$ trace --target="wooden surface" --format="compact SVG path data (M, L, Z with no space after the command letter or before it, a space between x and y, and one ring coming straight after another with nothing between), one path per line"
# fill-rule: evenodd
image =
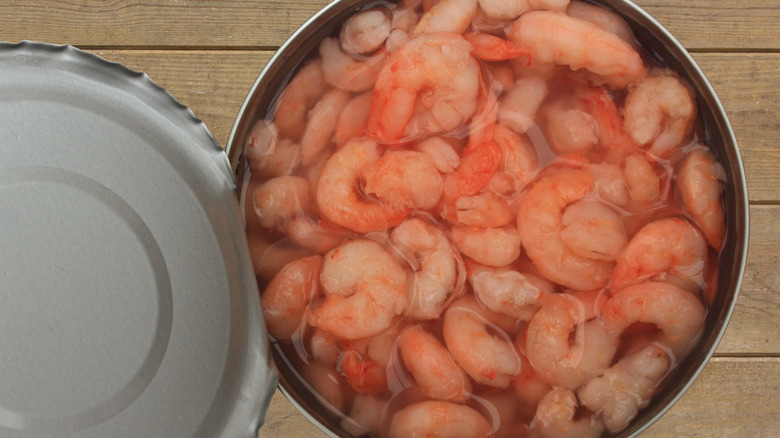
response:
M780 140L780 0L747 1L703 0L683 2L676 0L640 0L636 2L651 14L688 48L713 85L729 115L740 146L748 178L751 220L750 249L744 280L734 316L714 358L686 394L645 436L720 437L757 437L780 436L780 296L780 236ZM25 39L77 46L146 73L204 120L219 142L224 145L240 104L257 75L274 51L300 24L328 2L324 0L227 0L85 1L5 1L0 3L0 39L14 42ZM324 436L277 393L260 437L313 437Z

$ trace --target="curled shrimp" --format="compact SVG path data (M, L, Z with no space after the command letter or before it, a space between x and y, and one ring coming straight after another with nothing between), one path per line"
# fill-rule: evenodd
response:
M681 145L690 134L692 125L697 113L696 106L691 90L673 72L666 70L662 70L646 77L635 87L630 90L624 107L625 117L624 125L626 130L635 142L642 146L646 146L651 154L661 157L668 155L673 149Z
M357 339L372 336L388 328L395 316L402 313L407 307L406 288L406 274L399 264L382 246L375 242L361 239L349 241L325 254L320 281L326 294L325 300L320 307L309 309L308 314L309 324L323 329L339 337L346 339Z
M556 294L545 298L545 302L529 323L526 341L528 358L538 375L549 383L571 389L577 388L592 378L601 374L609 367L616 351L619 341L618 337L610 332L594 319L588 320L585 304L572 294ZM573 346L569 341L573 337Z
M369 164L378 161L381 155L377 144L372 140L365 138L352 140L332 155L327 161L320 175L316 199L317 205L324 216L335 224L362 233L386 229L400 224L408 215L408 209L398 210L394 206L366 199L358 192L357 183L364 167Z
M305 129L308 112L327 91L330 87L323 77L322 62L319 58L308 63L299 70L286 86L278 99L273 119L279 130L279 134L294 141L299 141Z
M532 273L524 273L508 268L493 268L479 265L475 263L468 263L469 279L477 299L489 309L495 312L504 314L518 319L529 320L542 304L542 297L554 293L555 287L551 282Z
M477 99L480 89L480 74L477 62L471 55L471 44L458 34L425 34L413 39L391 55L380 72L375 85L367 127L368 135L382 143L397 143L428 134L447 133L462 127L475 112Z
M386 391L387 387L387 374L385 368L375 361L370 358L366 357L359 352L347 341L345 341L346 349L341 358L340 365L347 381L356 392L364 394L380 394Z
M453 248L443 231L417 218L411 218L399 225L391 234L390 238L396 248L405 253L410 253L406 256L417 268L412 278L413 282L409 289L413 292L409 307L409 315L416 319L426 320L438 318L447 306L464 292L465 270L462 259Z
M396 412L392 419L389 431L389 438L431 437L454 438L473 438L488 437L492 431L492 426L483 415L474 409L464 405L443 401L424 401L412 404Z
M601 412L601 417L606 427L611 433L616 434L626 428L641 409L648 405L650 399L656 387L669 368L670 362L665 352L659 347L655 345L649 345L638 352L624 358L605 371L603 375L592 379L577 391L578 398L584 406L594 412Z
M502 157L499 171L510 178L512 182L512 193L507 193L513 195L518 192L532 179L539 167L539 159L536 151L532 144L524 137L517 134L503 124L500 123L495 126L494 130L493 139L502 151Z
M430 333L418 325L406 327L401 333L398 341L400 353L406 367L412 375L416 383L427 396L437 400L463 402L467 400L472 389L468 376L452 357L446 348Z
M301 141L301 164L304 166L311 166L332 143L332 138L336 129L337 123L349 100L349 93L343 90L338 89L334 89L325 94L314 106L309 113L308 120Z
M336 365L341 354L340 341L336 337L329 333L316 327L309 341L309 353L314 360L329 365L334 366Z
M546 102L540 109L540 121L546 137L552 150L561 155L576 153L582 153L592 150L598 144L600 132L596 120L587 110L586 106L578 100L569 95L562 95Z
M359 12L351 16L345 21L340 30L339 39L342 48L347 52L354 55L365 55L375 52L380 49L392 31L392 14L386 7L377 7Z
M278 139L278 129L273 122L265 120L258 120L249 133L244 151L253 175L263 178L270 178L292 174L300 164L300 146L288 139Z
M382 50L367 58L360 60L353 57L343 51L337 40L333 38L326 38L320 43L319 51L322 61L322 70L325 80L330 84L343 90L354 92L361 92L369 89L374 85L386 59L386 53Z
M601 199L613 205L620 207L625 207L629 202L630 196L629 186L623 171L619 165L603 163L604 164L590 164L586 169L591 175L593 179L595 187L595 191Z
M661 200L661 181L652 164L644 157L640 154L634 154L626 157L623 163L623 170L632 200L643 205L652 205Z
M444 338L447 348L458 363L477 383L500 388L509 388L513 378L521 372L521 362L518 354L515 350L512 342L502 330L494 325L491 320L501 318L492 312L481 309L475 299L469 296L457 300L445 311L443 331ZM495 328L496 335L489 333L488 327Z
M272 228L285 229L290 221L300 213L310 210L312 205L312 198L308 181L303 178L295 176L281 176L269 180L256 188L253 194L254 209L261 225L266 228Z
M451 233L451 241L463 254L481 264L494 267L501 267L506 266L517 260L521 253L521 238L516 228L512 225L497 228L483 228L459 226L453 226Z
M722 247L726 232L725 217L721 199L722 186L721 181L725 180L725 171L717 162L712 154L704 148L698 148L693 150L683 163L678 174L678 188L684 204L703 234L710 246L717 250Z
M580 200L570 205L563 214L561 236L562 240L572 253L583 258L606 261L615 261L623 250L628 240L622 217L618 212L602 202L591 200Z
M292 242L301 247L312 251L312 252L321 254L337 246L343 241L347 234L344 229L328 224L327 221L314 219L308 215L299 214L291 219L285 228L286 233Z
M281 340L290 340L301 325L309 305L320 293L318 278L322 264L322 256L312 256L296 260L284 266L273 278L263 292L261 299L263 311L269 333L275 338Z
M614 294L604 305L602 319L607 326L614 330L621 332L634 323L639 322L654 324L662 331L656 341L672 350L677 358L682 358L694 345L704 326L705 308L693 294L670 283L649 281L627 287Z
M525 133L534 123L537 111L548 94L548 86L545 78L538 75L533 75L516 79L511 87L499 102L498 121L510 128L518 133Z
M600 437L604 428L601 420L590 417L575 419L578 404L576 396L572 390L561 388L556 388L547 393L539 403L535 416L531 423L531 431L537 431L542 438L575 438Z
M543 62L567 65L574 70L584 68L597 75L610 85L617 88L623 88L642 79L645 73L641 57L631 46L614 34L603 29L595 24L559 13L548 11L532 11L522 15L515 22L512 28L510 37L515 44L528 50L533 58Z
M436 3L422 15L419 22L414 29L414 34L447 33L462 33L466 30L477 13L478 9L478 4L477 0L443 0Z
M543 275L554 282L576 290L596 290L605 286L608 280L612 263L581 256L571 251L560 232L564 229L563 214L568 205L582 198L593 190L593 181L588 171L562 168L550 173L537 182L527 193L520 203L517 219L517 227L527 254Z
M444 206L442 210L442 214L444 218L456 225L463 225L473 227L485 228L502 227L509 224L514 220L514 216L509 206L505 200L491 191L486 191L479 194L471 196L463 196L459 198L450 206Z
M376 197L379 201L392 206L399 210L430 209L437 205L443 193L441 174L426 154L420 152L408 150L389 150L377 161L366 165L361 173L362 178L365 183L364 191L369 195Z
M682 281L691 281L699 286L703 285L707 266L707 244L699 230L687 221L679 218L666 218L651 222L638 231L631 239L618 259L612 273L610 290L614 293L630 285L640 283L650 279L662 279L679 277Z
M426 154L436 167L442 174L452 173L460 165L460 156L457 150L448 142L439 136L435 136L427 139L416 144L415 149L420 152Z

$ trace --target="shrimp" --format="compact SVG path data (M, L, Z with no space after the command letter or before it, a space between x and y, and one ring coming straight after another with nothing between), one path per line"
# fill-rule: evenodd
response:
M273 122L266 120L258 120L249 133L244 151L246 157L252 173L262 178L270 178L292 174L300 164L300 146L288 139L278 139L278 129Z
M529 416L532 417L536 411L539 403L552 388L550 384L539 378L528 360L526 356L521 355L522 367L521 373L517 375L513 381L513 385L514 393L522 403ZM523 335L517 337L519 342Z
M372 336L388 328L395 316L402 313L407 308L406 285L406 273L394 258L378 243L368 240L351 240L325 254L320 281L326 294L325 300L320 307L309 309L307 316L309 324L323 329L339 337L346 339L357 339Z
M472 196L462 196L455 201L454 206L444 206L442 211L443 217L456 225L462 225L474 227L485 228L502 227L511 223L514 219L514 215L505 200L494 193L488 191Z
M348 102L350 97L349 93L340 89L334 89L324 95L315 105L309 113L308 121L301 140L301 162L303 166L311 166L331 144L333 135L336 129L338 121Z
M346 349L339 364L344 374L347 381L356 392L366 394L381 394L385 392L387 388L387 374L385 368L376 362L360 354L349 342L345 341Z
M469 272L469 279L477 299L489 309L498 313L502 313L517 319L529 320L541 305L543 296L554 293L555 287L550 281L531 273L524 273L508 268L491 268L473 263L468 264Z
M387 400L372 395L364 394L357 394L354 400L348 417L344 418L341 423L342 429L354 436L362 436L372 432L376 434L380 433L382 428Z
M494 130L493 139L500 148L502 152L501 164L499 168L501 172L511 178L512 184L513 194L520 191L532 178L538 169L539 165L539 159L536 151L532 144L524 137L516 134L509 128L500 123L495 126Z
M494 267L501 267L509 265L521 255L521 238L516 228L512 224L504 227L487 229L481 228L458 226L453 226L451 232L451 241L463 254L481 264Z
M546 297L545 302L529 323L526 341L528 359L539 376L551 384L571 389L577 388L592 378L602 374L610 365L618 346L619 338L607 330L595 319L587 320L585 304L573 295L564 293ZM573 344L568 340L573 336Z
M573 70L584 68L597 75L612 87L623 88L642 79L645 74L642 59L632 47L617 36L592 23L555 12L545 11L532 11L522 15L515 22L511 30L510 38L515 44L528 50L533 58L542 62L566 65Z
M409 316L416 319L426 320L438 318L447 306L464 292L465 270L462 259L453 248L443 231L416 218L406 220L393 231L390 237L395 247L403 252L409 252L408 257L414 261L414 265L419 266L414 275L412 284L409 288L413 293L409 308Z
M566 13L571 16L577 18L591 22L616 35L631 46L636 50L639 46L629 25L620 15L603 7L593 5L584 1L571 1L566 8Z
M630 193L628 184L622 168L615 164L590 164L586 169L592 176L595 186L595 191L602 200L619 207L624 207L629 203L630 197Z
M724 170L709 151L703 148L693 150L683 163L679 171L677 185L685 206L702 232L710 246L717 250L721 248L725 239L726 230L724 210L721 200L722 182L726 179Z
M346 383L341 375L337 372L333 366L314 361L306 366L303 370L303 376L313 394L322 404L328 411L341 416L347 406L347 396L344 391Z
M577 100L568 95L563 95L545 103L540 110L540 117L544 132L552 150L561 155L573 153L582 153L592 150L599 143L599 132L598 125L594 117L588 113L587 108Z
M690 280L702 287L707 269L707 244L698 229L687 221L680 218L666 218L651 222L638 231L631 239L618 259L612 274L610 288L611 292L614 293L630 285L640 283L650 279L664 279L668 277L681 277L685 280Z
M481 79L478 63L471 55L471 44L457 34L426 34L413 39L390 56L376 81L367 126L368 135L382 143L391 144L431 134L449 133L461 128L476 111Z
M364 133L370 107L372 92L366 91L352 98L346 105L341 113L333 136L333 140L337 147L340 147L347 143L350 139L362 136Z
M322 72L326 82L345 91L358 92L368 90L374 85L387 57L385 52L381 50L372 56L361 60L356 59L343 51L336 39L326 37L320 44L319 51L322 61Z
M548 87L546 79L541 76L533 75L532 76L522 77L515 80L513 85L501 99L497 116L497 120L518 133L524 133L533 125L536 113L542 102L548 95Z
M414 34L449 33L454 33L461 34L466 30L477 13L479 7L477 0L440 0L431 8L424 13L414 30Z
M312 206L312 200L308 180L295 176L281 176L269 180L255 189L253 196L254 210L262 226L266 228L272 228L285 229L290 220L301 213L310 210Z
M494 20L514 20L522 14L530 9L530 5L528 4L528 0L517 0L513 1L499 0L479 0L480 11L484 13L487 18Z
M492 426L479 412L467 406L445 401L424 401L409 405L394 414L389 431L389 438L419 438L428 437L451 438L473 438L488 437L492 432Z
M512 42L496 36L484 33L466 33L464 38L471 43L473 55L484 61L503 61L522 56L530 58L528 51L513 44Z
M346 235L345 231L339 227L328 224L323 220L316 220L306 215L298 215L291 219L285 228L285 232L294 243L303 248L309 249L313 252L321 254L339 245L344 239Z
M681 145L690 134L692 125L696 117L697 110L692 91L672 72L668 70L661 70L650 75L629 91L624 108L625 113L624 128L634 141L640 145L648 147L648 152L659 157L663 157L669 154L672 150Z
M379 202L375 202L362 198L358 191L356 184L364 167L369 164L379 160L380 154L377 144L372 140L365 138L359 138L351 141L335 152L327 161L320 175L316 198L317 205L324 216L332 222L343 227L362 233L386 229L400 224L408 215L408 209L398 210L393 206Z
M484 311L477 313L472 309L476 306L480 306L470 297L464 297L452 304L445 313L443 331L444 338L447 348L458 363L477 383L500 388L509 388L513 378L521 372L521 361L511 341L501 329L495 330L496 335L490 333L487 328L492 326L492 312ZM491 316L487 319L483 315Z
M435 136L427 139L416 144L415 149L420 152L425 153L442 175L443 174L451 173L460 165L460 156L457 150L449 143L441 137Z
M604 160L609 163L618 164L627 156L637 151L637 145L631 138L624 128L624 121L611 95L603 87L578 87L575 92L588 113L592 116L598 131L598 143L604 155Z
M517 228L527 254L543 275L554 282L575 290L595 290L604 287L609 279L612 263L579 256L571 251L561 235L564 225L562 220L564 209L570 204L582 198L593 190L593 181L588 171L562 168L553 171L534 185L520 202L517 220Z
M341 349L337 338L326 331L316 328L309 341L309 351L313 359L327 365L336 366L341 353Z
M572 438L601 437L604 427L600 419L589 417L574 419L578 407L577 398L572 390L561 388L556 388L547 393L539 403L536 414L531 423L531 430L539 433L542 438Z
M406 327L401 333L399 339L399 349L405 365L414 378L415 382L427 396L437 400L459 402L466 402L472 389L468 376L452 357L446 348L431 334L418 325Z
M661 197L661 181L652 165L646 158L639 154L635 154L626 157L623 163L623 170L631 197L636 203L647 205L652 205L660 201Z
M580 257L596 260L611 261L616 260L626 245L628 240L622 217L614 210L602 202L590 200L581 200L569 205L563 214L561 236L564 243L572 253Z
M263 311L269 333L278 340L289 340L302 324L309 305L313 299L319 296L320 292L318 278L322 264L322 256L312 256L296 260L284 266L273 278L263 292L261 299Z
M321 59L315 59L302 67L293 77L284 89L277 102L273 120L278 128L280 136L286 137L294 141L299 141L306 127L306 119L309 111L330 88L324 77Z
M601 412L601 417L606 427L611 433L616 434L626 428L637 414L639 410L647 406L656 387L669 368L670 362L662 348L655 345L650 345L636 353L622 359L616 364L609 368L602 376L594 378L577 391L578 398L585 407L595 412Z
M348 53L354 55L365 55L375 52L380 49L392 31L392 14L386 7L377 7L370 9L361 11L351 16L345 21L340 30L339 39L342 48Z
M655 324L662 331L657 341L662 345L671 349L677 359L682 358L694 345L704 326L706 310L698 298L689 292L670 283L649 281L627 287L614 294L604 305L602 319L607 326L613 330L621 332L634 323L639 322Z
M427 155L421 152L406 150L389 150L377 161L366 165L360 174L365 182L364 193L376 197L380 202L393 206L399 210L430 209L437 205L443 193L442 182L442 176Z

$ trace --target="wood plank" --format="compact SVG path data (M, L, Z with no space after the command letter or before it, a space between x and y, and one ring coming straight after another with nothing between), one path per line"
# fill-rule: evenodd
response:
M162 0L153 2L76 0L66 2L51 0L29 3L16 0L0 3L0 14L3 18L2 40L15 41L25 39L86 46L135 47L266 47L278 46L301 24L329 2L325 0L286 1L282 0ZM692 2L679 2L675 0L637 0L637 4L653 16L687 47L695 49L780 49L780 38L776 30L776 23L780 22L780 0L752 0L741 2L711 0Z
M780 432L780 418L777 414L777 395L780 391L780 358L713 358L688 391L683 396L660 420L646 431L643 437L747 437L760 437L777 436ZM327 436L301 415L278 390L272 400L266 423L260 431L259 437L268 438L281 436L293 438L322 437Z

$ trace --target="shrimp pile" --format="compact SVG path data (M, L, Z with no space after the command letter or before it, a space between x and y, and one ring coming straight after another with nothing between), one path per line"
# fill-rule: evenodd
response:
M295 73L263 120L257 121L246 142L247 175L244 188L247 234L261 291L264 317L275 350L330 412L333 423L354 436L539 437L599 436L618 433L628 427L700 339L717 279L717 260L727 232L722 196L725 172L707 145L692 86L641 50L626 21L611 11L580 1L402 0L398 3L373 3L346 20Z

